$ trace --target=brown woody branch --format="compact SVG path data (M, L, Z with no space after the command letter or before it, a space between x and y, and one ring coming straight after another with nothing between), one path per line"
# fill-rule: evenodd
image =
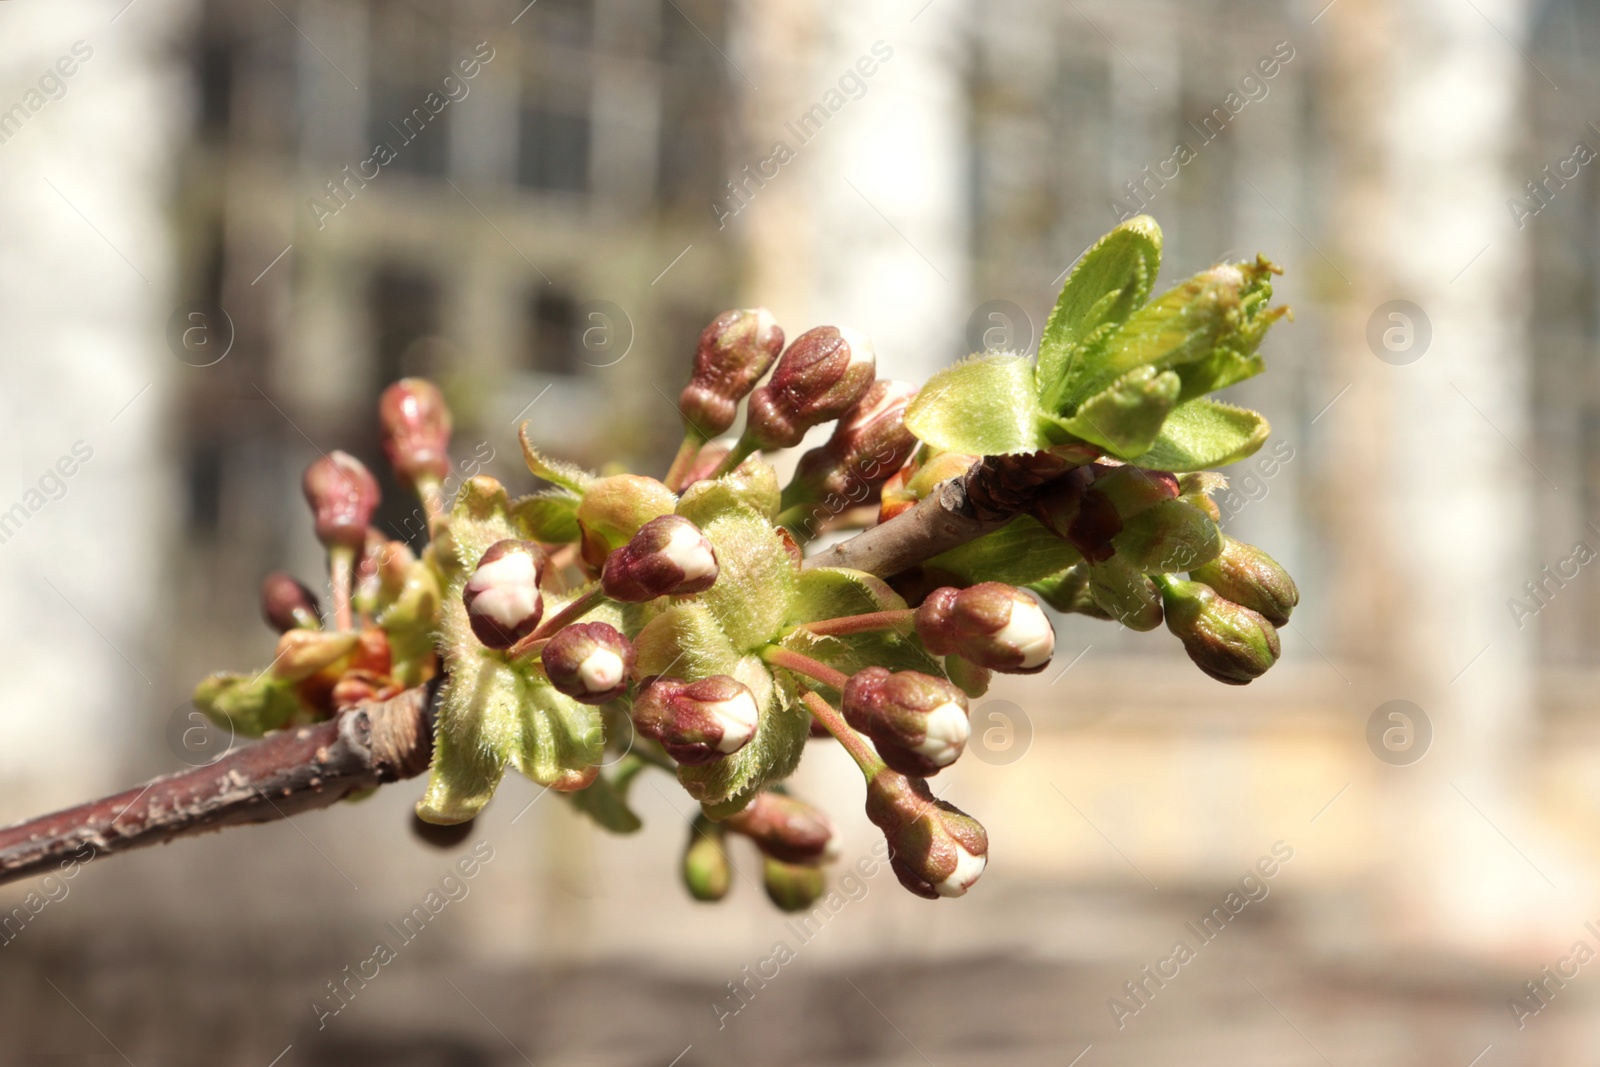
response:
M839 567L865 571L886 579L1002 527L1028 508L1041 485L1094 458L1099 453L1086 446L1081 450L1065 448L1041 452L986 457L975 462L962 477L949 479L910 509L881 524L805 559L804 568Z
M235 825L269 822L333 804L356 791L416 776L428 768L431 759L435 686L410 689L387 701L357 706L324 723L281 731L232 752L210 765L151 780L146 785L0 829L0 884L39 874L65 863L80 862Z

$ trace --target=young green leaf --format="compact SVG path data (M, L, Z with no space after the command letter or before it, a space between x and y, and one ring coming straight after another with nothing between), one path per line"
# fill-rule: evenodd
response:
M575 493L583 493L594 480L595 476L575 465L549 459L541 454L531 443L527 431L527 425L525 421L519 430L519 437L525 461L530 471L536 476Z
M581 535L576 514L582 496L567 489L558 487L532 494L518 499L511 504L511 513L526 531L526 538L546 544L564 544L577 541Z
M921 440L942 451L986 455L1025 452L1047 447L1052 443L1042 434L1033 363L1024 356L1007 354L973 356L934 375L907 408L904 424Z
M1078 563L1082 557L1071 545L1029 516L1021 516L1000 529L931 559L924 567L941 575L940 580L963 586L992 581L1021 586L1042 580Z
M1147 300L1159 271L1163 233L1153 218L1142 215L1123 222L1084 253L1067 278L1041 337L1039 349L1039 379L1041 404L1045 411L1063 411L1063 399L1076 391L1075 385L1092 369L1092 353L1108 328L1121 324Z
M1259 413L1205 398L1197 398L1178 405L1167 419L1155 444L1138 458L1139 466L1152 470L1191 471L1224 466L1248 457L1260 448L1270 433L1268 421Z
M1101 446L1120 458L1133 459L1149 449L1156 439L1166 418L1178 401L1182 382L1176 373L1147 366L1134 369L1082 403L1071 417L1057 420L1061 426L1073 435Z

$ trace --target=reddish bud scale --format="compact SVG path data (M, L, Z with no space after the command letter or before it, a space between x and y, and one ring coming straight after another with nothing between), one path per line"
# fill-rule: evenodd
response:
M801 455L792 487L785 495L787 504L803 499L819 500L834 496L863 501L875 493L905 464L919 443L904 423L904 412L919 390L909 383L883 379L873 382L853 407L841 418L828 442Z
M868 783L866 812L870 820L883 831L891 851L891 865L902 884L912 892L929 899L963 895L978 878L986 867L988 840L982 825L952 805L934 798L925 781L890 770L882 770Z
M783 347L784 334L769 311L761 308L723 311L708 325L699 338L691 380L680 394L679 407L690 429L708 439L729 430L735 420L739 403L755 386Z
M823 812L809 804L787 795L768 791L758 794L746 808L723 821L729 830L750 838L767 856L787 864L817 864L833 858L837 850L836 830Z
M441 393L433 383L421 378L406 378L394 383L384 390L379 403L379 414L384 436L384 450L391 464L402 480L414 485L420 477L443 480L451 471L448 449L452 428L451 413Z
M601 621L568 625L554 635L541 653L541 661L552 684L559 691L583 703L597 705L616 699L625 693L634 663L634 648L626 637L614 627Z
M869 341L854 330L820 326L798 337L781 356L770 380L751 395L746 438L762 450L792 447L800 442L810 428L845 414L861 397L875 378L875 357Z
M745 685L726 675L716 675L694 682L668 677L647 678L633 705L633 719L638 732L659 742L674 759L685 765L705 764L737 751L754 736L759 720L759 710L752 692Z
M317 630L321 628L320 612L317 597L305 586L284 572L271 572L263 578L260 591L262 614L268 625L281 634L296 629Z
M535 542L507 539L495 543L483 554L463 590L463 600L473 633L489 648L505 650L537 628L543 612L543 600L540 585L548 558Z
M843 690L842 713L853 728L869 735L886 765L904 774L926 777L953 763L961 754L970 735L966 694L947 681L913 671L892 673L881 666L870 666L851 677Z
M610 554L605 563L602 574L602 589L611 599L626 603L640 603L666 595L687 595L705 591L715 583L720 568L713 545L691 521L675 515L663 515L646 523L628 543Z
M380 490L371 472L356 458L342 451L334 451L309 464L303 478L303 491L313 513L317 538L326 548L337 546L359 551L365 542L367 528L380 500Z
M986 582L963 589L944 587L933 591L915 612L916 631L928 650L937 655L957 654L985 668L1008 673L1035 673L1044 669L1053 653L1055 634L1051 623L1033 596L1002 583Z

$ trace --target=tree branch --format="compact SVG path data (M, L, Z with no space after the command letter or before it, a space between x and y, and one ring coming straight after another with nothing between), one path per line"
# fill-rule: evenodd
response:
M1042 452L984 457L973 464L964 475L942 482L934 492L906 511L804 560L804 568L839 567L865 571L886 579L1006 525L1029 506L1040 487L1055 478L1098 457L1099 450L1086 446L1066 446Z
M146 785L0 829L0 885L44 872L58 865L89 860L234 825L275 821L304 811L331 806L353 792L416 776L428 768L431 758L436 684L410 689L387 701L359 705L324 723L277 732L231 753L209 765L152 780Z

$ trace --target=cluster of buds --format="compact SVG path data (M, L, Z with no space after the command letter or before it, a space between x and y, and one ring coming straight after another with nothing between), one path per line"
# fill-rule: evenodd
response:
M740 402L753 389L783 348L784 333L766 308L728 310L716 316L700 335L691 380L680 393L679 408L689 429L706 440L724 433L734 424Z
M801 455L792 483L783 492L782 507L821 503L827 506L841 506L843 502L871 503L886 482L901 469L917 446L916 438L904 424L905 411L918 389L909 383L882 379L873 382L854 406L839 420L828 442Z
M759 720L759 709L753 693L742 682L725 675L715 675L692 682L672 677L658 676L642 682L632 712L634 725L641 734L656 741L681 765L703 764L738 751L755 735Z
M750 839L762 856L764 888L770 900L783 911L800 911L811 906L825 892L826 882L823 866L839 858L839 840L833 824L821 810L783 792L762 791L743 810L718 823L700 815L692 822L682 864L684 883L694 899L711 903L723 899L731 887L732 868L726 849L730 834Z
M1204 673L1227 684L1245 684L1264 674L1282 654L1277 628L1287 623L1298 598L1298 591L1290 575L1262 550L1228 537L1221 553L1209 563L1190 572L1190 580L1162 578L1162 593L1168 628L1183 642L1186 652Z

